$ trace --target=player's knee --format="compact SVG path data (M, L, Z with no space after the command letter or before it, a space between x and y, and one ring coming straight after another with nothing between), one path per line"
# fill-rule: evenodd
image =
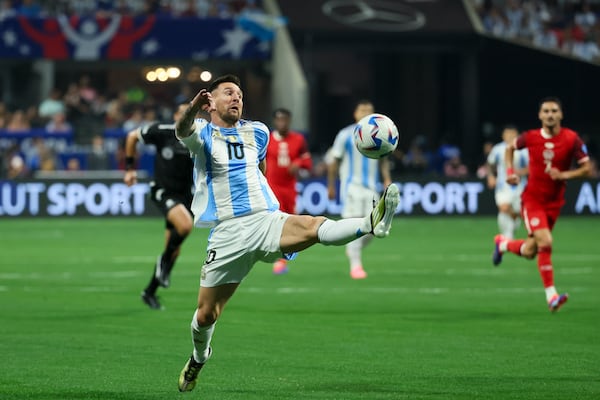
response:
M178 228L178 233L182 236L188 236L191 232L193 228L193 222L191 221L187 221L179 225Z
M208 326L214 324L217 320L219 315L218 311L216 307L210 307L200 305L196 313L196 319L199 326Z

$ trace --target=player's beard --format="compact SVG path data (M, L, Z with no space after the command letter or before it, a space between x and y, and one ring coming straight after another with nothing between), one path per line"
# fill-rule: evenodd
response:
M229 113L231 112L227 111L220 116L222 120L226 123L231 125L235 125L239 120L240 119L239 114L239 112L234 114L235 113Z

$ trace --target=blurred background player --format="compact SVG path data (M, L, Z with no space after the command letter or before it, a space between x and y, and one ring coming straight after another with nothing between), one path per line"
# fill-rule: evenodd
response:
M331 158L328 168L328 195L331 200L336 199L336 181L339 176L340 186L339 198L342 205L342 218L351 218L366 215L372 209L374 200L378 199L380 186L383 180L383 187L387 187L392 183L389 162L386 156L378 160L365 157L355 148L353 132L357 122L365 116L374 113L374 106L370 100L362 100L357 103L353 115L355 122L339 131L329 154ZM363 279L368 276L362 265L362 249L369 244L372 239L373 235L366 235L346 245L346 252L350 265L350 276L354 279Z
M266 178L280 204L280 210L292 214L296 213L296 199L297 195L296 186L297 179L312 169L312 159L304 135L290 130L292 113L283 107L273 111L273 123L274 129L270 134L266 158ZM288 272L287 260L282 258L273 263L273 274L283 274Z
M158 207L165 217L165 246L162 253L157 259L150 282L141 294L142 300L152 309L161 309L156 293L159 286L166 288L170 285L170 274L174 264L180 252L180 246L191 231L193 226L193 218L190 208L193 195L193 162L188 149L175 137L175 123L165 124L156 122L133 130L128 133L125 146L126 156L126 169L124 181L129 187L137 182L137 174L134 167L138 140L145 144L153 144L156 148L156 154L154 164L154 178L150 184L151 199ZM174 122L178 121L187 107L187 103L178 106L174 116Z
M519 227L519 218L521 198L520 197L527 181L526 176L528 172L528 153L524 149L515 151L513 158L513 162L515 173L521 177L520 181L518 185L509 185L506 181L506 170L505 155L507 145L512 144L518 135L518 129L512 125L508 125L503 129L502 136L502 141L493 146L487 158L488 169L487 178L488 187L495 190L495 201L498 208L498 215L497 220L499 231L506 239L513 239L515 230Z
M525 132L507 146L505 155L507 182L512 185L519 184L520 177L515 173L513 160L515 150L527 148L529 155L529 173L528 182L522 194L522 208L521 213L528 232L528 239L509 240L500 235L496 235L493 257L494 266L500 264L504 252L508 251L517 255L531 259L537 255L538 269L542 279L546 294L546 298L550 311L555 312L568 300L568 294L558 294L554 285L553 266L551 258L553 240L551 232L565 202L564 197L566 180L589 176L592 169L586 146L575 131L561 126L563 117L562 104L558 98L548 97L541 100L538 115L543 127ZM573 160L577 162L577 167L572 169Z

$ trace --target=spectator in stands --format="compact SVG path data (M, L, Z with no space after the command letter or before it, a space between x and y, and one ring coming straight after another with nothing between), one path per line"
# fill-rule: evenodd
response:
M19 145L15 143L10 147L6 151L0 159L3 162L0 166L0 178L14 179L23 178L27 177L28 173L26 166L24 157L20 151Z
M581 28L585 33L592 31L598 20L596 13L592 9L590 2L588 0L584 0L581 4L581 8L575 13L574 20L575 24Z
M600 60L600 49L593 35L588 34L585 39L581 42L575 44L572 50L572 55L573 55L582 59L589 62L596 61Z
M31 146L26 149L26 154L25 158L27 167L31 172L40 171L52 171L56 170L59 164L54 153L46 144L42 137L35 137L32 141Z
M552 30L549 22L544 22L542 28L542 30L534 35L533 42L534 45L543 49L550 50L555 50L559 48L559 44L558 39L556 33Z
M62 98L62 94L61 90L57 88L53 88L49 94L40 104L38 108L38 114L41 119L47 121L51 119L55 114L60 113L66 113L66 108L64 102Z
M67 160L66 170L69 171L81 171L81 164L80 160L76 157L72 157Z
M87 168L90 170L106 170L110 169L110 161L108 153L105 145L103 136L99 135L95 135L92 139L92 147L87 159Z
M431 164L431 154L425 150L427 141L425 137L421 135L418 135L412 140L409 148L402 160L405 172L413 174L421 174L429 171Z
M67 121L64 113L57 113L53 115L51 120L46 124L45 128L47 132L54 133L62 133L71 132L73 129L71 124Z
M144 121L144 113L142 107L136 107L131 114L128 119L124 122L122 127L125 132L131 131L143 125Z
M466 178L468 175L468 169L461 159L460 154L456 154L446 161L444 165L444 176L452 178Z
M31 125L26 116L26 112L21 109L17 109L12 115L5 129L10 132L23 132L31 130Z

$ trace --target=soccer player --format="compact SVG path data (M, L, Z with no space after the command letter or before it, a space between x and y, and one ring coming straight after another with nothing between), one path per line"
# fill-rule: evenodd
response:
M257 261L273 262L283 256L290 258L295 253L318 243L326 245L341 245L370 233L382 238L388 235L399 198L398 186L389 185L381 200L366 217L334 221L321 216L287 214L279 209L279 205L264 175L266 153L269 137L268 128L261 122L241 119L244 101L239 78L233 75L226 75L217 78L195 96L176 128L177 135L194 155L196 187L192 207L195 226L213 226L208 241L206 258L202 268L197 307L191 325L193 352L180 374L178 385L180 391L190 391L195 387L199 373L211 355L211 342L216 322L229 299ZM200 109L210 112L210 122L193 118Z
M152 309L162 309L156 294L159 286L166 288L170 285L170 273L179 254L181 245L191 231L193 224L193 219L190 208L193 192L193 163L189 151L175 136L175 123L165 124L156 122L146 126L135 129L128 133L125 146L126 158L126 171L124 177L124 181L129 187L137 182L137 173L134 167L137 143L153 144L156 148L156 155L154 163L154 178L150 183L151 198L165 217L165 247L156 262L150 282L142 292L141 297L144 303ZM174 122L179 120L187 108L187 103L178 106L174 116Z
M374 106L370 100L360 100L355 107L353 115L355 122L339 131L330 152L332 159L328 166L328 195L331 200L336 199L336 181L339 175L340 185L339 198L342 204L342 218L349 218L358 217L367 214L372 207L373 201L379 198L379 187L382 178L384 187L388 187L392 183L389 162L386 156L378 160L367 158L358 151L354 143L353 132L358 121L362 118L374 112ZM363 267L362 258L362 249L368 245L372 239L372 235L365 235L346 244L346 254L349 260L351 279L366 279L367 274Z
M290 130L291 118L291 112L283 107L274 111L273 115L274 129L270 135L266 156L266 178L280 204L280 210L287 213L292 214L296 212L296 183L301 171L310 171L312 167L312 159L304 135ZM284 274L288 272L287 262L286 258L281 258L273 264L273 274Z
M498 214L497 221L500 233L507 239L513 239L515 230L519 225L520 201L520 197L527 181L526 176L528 172L528 155L527 151L523 149L515 151L513 158L513 164L515 167L515 173L521 177L520 181L518 185L509 185L506 181L506 165L504 160L507 146L513 143L519 132L515 126L509 125L503 129L502 136L502 141L493 146L487 158L488 167L487 180L489 189L495 189L495 201L498 208Z
M576 132L561 125L563 114L561 101L553 96L541 99L538 116L541 122L541 128L526 131L507 146L505 155L507 182L512 185L518 185L520 178L515 172L513 158L515 150L527 148L530 161L528 183L523 192L521 213L528 232L528 239L507 239L500 235L496 235L493 257L494 266L500 264L504 252L508 251L517 255L531 259L537 256L537 264L545 290L548 307L554 313L568 300L568 293L559 294L554 286L553 267L551 258L553 241L551 233L564 203L565 181L576 178L590 176L591 166L586 146ZM573 160L577 163L576 168L571 168Z

